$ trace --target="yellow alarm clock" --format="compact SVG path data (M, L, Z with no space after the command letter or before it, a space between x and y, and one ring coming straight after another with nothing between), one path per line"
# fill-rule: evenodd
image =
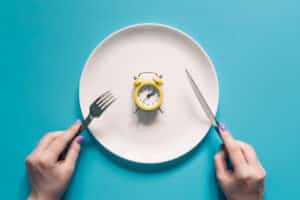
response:
M134 91L133 98L137 108L146 111L153 111L159 109L163 101L164 96L163 93L162 86L163 82L162 80L162 76L154 72L141 72L143 73L139 73L137 77L134 77ZM151 79L146 79L142 76L146 74L150 74L154 75Z

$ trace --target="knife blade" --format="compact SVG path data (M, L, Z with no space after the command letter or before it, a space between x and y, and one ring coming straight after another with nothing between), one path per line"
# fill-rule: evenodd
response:
M218 127L219 129L219 123L215 116L211 110L207 102L204 97L199 88L195 82L191 75L187 69L185 69L185 71L186 73L193 90L193 91L199 102L203 110L213 126L219 133Z

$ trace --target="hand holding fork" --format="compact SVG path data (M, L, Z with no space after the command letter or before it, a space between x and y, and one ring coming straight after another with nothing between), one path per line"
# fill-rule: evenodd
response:
M79 130L69 142L66 146L66 147L62 153L59 158L59 160L61 160L65 159L66 154L72 142L80 133L86 129L94 118L99 118L102 114L112 103L116 101L116 99L112 94L110 91L106 91L101 95L90 105L89 112L88 116L85 118L80 127Z

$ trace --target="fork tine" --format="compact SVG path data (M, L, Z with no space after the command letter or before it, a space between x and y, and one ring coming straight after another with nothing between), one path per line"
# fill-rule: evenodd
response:
M117 100L117 98L113 98L112 100L104 105L103 104L102 111L103 112L113 103Z
M108 91L106 91L102 94L95 100L94 100L93 104L97 104L98 101L104 96L109 93L110 93L109 89Z
M102 105L104 105L108 102L112 100L114 97L115 96L111 95L106 98L102 100L104 101L100 101L102 102L97 105L100 107L100 108L104 106Z
M100 105L105 101L113 96L110 92L106 95L102 96L102 98L100 98L100 99L96 104L98 107Z

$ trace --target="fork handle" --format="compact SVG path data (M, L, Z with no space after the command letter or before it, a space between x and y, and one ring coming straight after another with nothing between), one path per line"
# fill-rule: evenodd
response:
M92 117L91 115L88 115L82 123L80 127L78 132L76 134L72 139L71 141L77 137L80 133L86 129L91 122L93 118Z
M78 131L73 137L66 145L66 146L60 155L58 159L59 160L64 160L71 145L74 139L82 132L86 129L91 122L93 118L89 115L88 115L82 123Z

